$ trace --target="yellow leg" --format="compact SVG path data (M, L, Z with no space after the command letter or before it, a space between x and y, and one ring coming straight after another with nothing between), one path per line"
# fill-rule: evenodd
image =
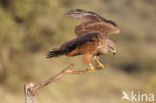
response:
M95 72L95 69L91 63L89 65L91 66L88 68L90 72Z
M101 63L100 62L98 59L97 62L100 68L104 69L104 65Z

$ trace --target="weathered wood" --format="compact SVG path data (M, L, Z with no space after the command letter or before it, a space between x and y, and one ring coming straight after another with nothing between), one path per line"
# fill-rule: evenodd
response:
M32 88L36 85L32 82L29 83L25 85L24 86L25 99L25 103L37 103L37 93L35 90L34 92Z
M33 87L33 91L37 91L38 89L51 83L62 77L67 73L71 71L72 71L72 69L74 65L75 64L72 64L70 65L65 69L59 73L49 79L38 84Z

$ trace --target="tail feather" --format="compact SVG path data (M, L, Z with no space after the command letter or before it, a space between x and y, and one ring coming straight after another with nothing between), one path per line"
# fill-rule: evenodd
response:
M52 52L51 50L47 56L47 58L57 57L65 54L66 52L66 50L57 49L53 49Z

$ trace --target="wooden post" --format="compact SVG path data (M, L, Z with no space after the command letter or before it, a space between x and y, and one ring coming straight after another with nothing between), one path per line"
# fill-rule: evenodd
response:
M37 103L37 95L38 95L36 91L35 90L34 92L32 88L36 85L32 82L29 83L25 85L24 86L25 99L25 103Z

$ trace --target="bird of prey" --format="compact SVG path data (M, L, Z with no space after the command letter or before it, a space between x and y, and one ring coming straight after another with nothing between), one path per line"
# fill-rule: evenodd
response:
M75 27L75 33L78 37L75 38L65 43L61 46L58 48L52 49L52 51L50 51L47 57L49 58L56 57L63 55L69 56L71 57L79 55L83 55L83 64L90 64L90 66L88 69L93 72L95 72L95 67L91 64L92 60L99 65L100 68L104 68L104 65L101 64L99 60L99 56L102 55L108 54L109 52L113 52L114 55L116 53L115 49L116 49L114 42L109 39L109 35L114 34L116 34L120 32L120 30L116 24L113 21L109 20L108 20L97 14L93 12L79 9L74 9L76 10L69 10L65 15L73 19L80 20L81 22L82 23Z

